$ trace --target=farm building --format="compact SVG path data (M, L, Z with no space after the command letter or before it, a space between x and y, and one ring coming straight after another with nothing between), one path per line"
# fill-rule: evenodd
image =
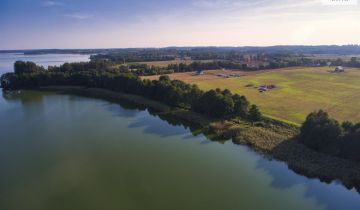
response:
M277 87L274 85L262 85L258 87L258 90L261 92L263 92L271 90Z
M257 89L260 91L268 91L268 88L265 86L261 86Z
M337 66L334 71L335 72L344 72L345 71L344 67L340 66Z

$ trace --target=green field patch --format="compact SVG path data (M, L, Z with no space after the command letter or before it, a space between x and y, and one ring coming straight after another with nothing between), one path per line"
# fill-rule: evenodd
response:
M360 121L360 90L360 69L346 69L345 73L332 73L333 68L325 67L306 67L302 68L291 68L260 73L251 74L238 78L206 80L194 82L201 88L206 90L215 88L230 89L232 92L244 95L252 102L258 105L265 114L278 119L282 119L296 123L302 123L309 112L321 109L328 111L332 116L341 121L347 120L354 121ZM261 93L255 87L262 85L272 85L276 85L275 89Z

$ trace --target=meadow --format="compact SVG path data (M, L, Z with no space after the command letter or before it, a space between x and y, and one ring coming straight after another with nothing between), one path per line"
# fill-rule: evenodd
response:
M128 64L146 64L150 66L161 67L166 67L171 64L179 64L181 63L189 65L190 64L196 61L197 62L211 62L214 60L186 60L174 59L176 60L160 61L155 61L137 62L133 62Z
M299 68L290 68L265 71L250 72L232 71L227 70L225 71L206 71L204 75L197 75L193 72L187 73L180 73L169 75L173 79L179 79L193 84L197 84L200 88L205 90L217 88L228 88L234 93L244 95L253 103L257 104L265 115L280 120L297 124L302 123L310 112L321 109L325 110L333 117L341 121L347 121L360 122L360 69L352 69L348 68L344 73L333 73L334 67L301 67ZM262 85L273 85L277 88L264 92L259 92L258 87ZM236 73L241 76L228 78L219 76L219 72L224 72L225 75ZM156 79L156 77L150 77L150 79Z

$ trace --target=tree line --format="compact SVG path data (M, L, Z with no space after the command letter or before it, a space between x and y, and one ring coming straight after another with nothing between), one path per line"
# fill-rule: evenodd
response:
M81 50L72 50L75 54L79 51L83 53L96 54L91 57L95 60L106 59L123 62L124 58L128 62L154 61L159 60L172 60L176 57L190 57L194 60L243 60L243 56L246 54L257 54L258 57L264 55L269 58L274 57L282 57L290 55L296 56L300 55L323 54L346 55L353 55L360 54L360 45L345 45L341 46L331 45L309 46L293 45L283 45L281 46L257 47L184 47L152 48L114 49ZM46 52L50 53L54 51L54 53L68 52L71 50L47 50Z
M342 123L340 123L336 120L332 118L325 111L321 110L316 112L310 113L307 117L300 130L299 140L306 145L311 148L315 150L320 151L325 153L342 157L359 161L360 159L360 123L353 124L353 123L347 121Z
M130 50L132 49L124 50L126 49L118 51L105 53L106 54L99 53L90 57L92 61L98 61L105 60L120 64L120 63L129 62L136 62L157 61L164 61L173 60L175 59L175 55L165 50L145 49L136 49Z
M184 63L174 64L169 64L168 66L164 67L153 66L145 64L135 63L127 65L128 66L122 65L118 68L122 72L131 72L139 76L146 76L155 75L168 74L182 72L188 72L210 70L224 69L243 70L245 71L250 70L254 70L271 69L287 67L293 66L297 66L297 64L293 64L291 63L287 64L279 62L279 63L274 62L270 62L269 65L264 65L257 67L249 67L245 64L239 62L227 61L211 61L205 62L195 61L189 64Z
M143 76L158 75L175 73L182 72L188 72L210 70L224 69L243 70L243 71L256 70L273 69L290 67L301 66L328 66L330 60L314 60L307 58L275 58L267 64L269 65L260 65L257 67L250 67L243 63L231 61L222 60L206 61L208 62L195 61L189 64L184 63L172 64L167 65L169 66L163 67L153 66L145 64L139 63L134 63L127 65L119 65L121 66L117 69L122 72L131 72L139 76ZM341 58L331 62L331 66L337 66L356 67L360 68L360 60L354 57L349 61L343 61Z
M24 88L34 88L44 86L83 86L91 88L102 88L115 91L119 91L131 94L135 94L163 102L171 106L186 108L209 116L223 119L238 118L244 119L253 122L259 121L263 118L256 105L251 105L245 96L241 96L237 94L233 94L228 90L221 90L219 89L207 91L202 91L195 85L191 85L179 80L170 80L169 76L163 75L157 80L142 79L136 75L131 73L125 73L108 69L106 63L98 62L67 63L57 67L50 67L46 70L31 62L27 62L17 61L14 66L14 73L7 73L1 76L0 81L4 90Z
M356 57L351 57L349 61L345 61L339 58L331 63L333 64L331 65L340 66L344 66L349 67L360 68L360 60Z

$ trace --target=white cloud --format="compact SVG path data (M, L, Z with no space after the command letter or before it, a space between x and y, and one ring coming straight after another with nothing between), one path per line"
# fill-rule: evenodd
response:
M94 17L94 16L90 14L80 13L72 13L68 14L64 14L63 16L70 18L81 20L90 19Z
M50 0L43 2L43 6L46 7L53 7L62 5L62 3L55 1Z

